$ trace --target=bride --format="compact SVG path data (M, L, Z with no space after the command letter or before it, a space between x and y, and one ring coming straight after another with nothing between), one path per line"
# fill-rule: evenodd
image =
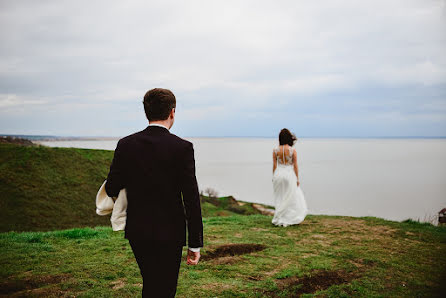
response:
M305 218L308 211L303 192L300 187L297 160L297 153L293 146L297 139L289 130L284 128L279 135L279 147L273 150L273 185L275 204L275 214L273 218L272 223L279 226L287 226L301 223Z

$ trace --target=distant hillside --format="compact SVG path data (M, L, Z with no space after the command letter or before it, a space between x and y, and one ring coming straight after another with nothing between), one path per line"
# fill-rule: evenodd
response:
M0 144L0 232L13 231L41 231L79 227L105 225L109 225L109 216L98 216L95 212L95 198L97 190L106 178L113 155L113 151L68 148L52 148L41 146L23 146L15 144ZM215 198L202 196L202 206L203 216L227 216L237 214L249 215L262 213L253 204L239 202L231 197Z
M13 230L20 231L26 231L48 230L77 227L104 225L109 224L109 218L95 215L95 196L98 188L106 177L113 155L113 151L76 149L70 148L51 148L40 146L31 147L12 144L0 144L0 232Z
M0 136L0 143L16 144L20 145L31 146L35 146L35 145L31 140L23 138L11 136Z

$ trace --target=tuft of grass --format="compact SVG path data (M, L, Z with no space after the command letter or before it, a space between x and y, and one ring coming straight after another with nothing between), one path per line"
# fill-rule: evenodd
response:
M283 279L291 277L302 276L302 271L298 268L300 267L296 266L294 264L288 268L283 270L276 274L274 276L275 279Z
M401 222L403 223L415 226L433 226L432 223L426 222L421 222L417 220L409 219L405 220Z
M60 231L53 232L51 235L54 237L72 239L84 239L97 238L101 238L105 236L104 233L100 233L99 231L89 228L75 228L77 229L73 229Z

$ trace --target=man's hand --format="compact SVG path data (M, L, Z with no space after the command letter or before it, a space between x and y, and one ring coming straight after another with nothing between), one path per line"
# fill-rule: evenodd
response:
M187 264L190 265L197 265L199 261L200 257L200 252L192 252L192 251L188 249L187 258Z
M297 180L297 181L297 185L299 188L300 184L299 180Z

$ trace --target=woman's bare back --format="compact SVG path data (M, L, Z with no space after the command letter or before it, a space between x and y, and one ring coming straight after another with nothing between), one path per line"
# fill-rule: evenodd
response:
M282 145L275 149L274 151L277 160L279 164L292 164L293 160L293 152L294 150L288 145Z

